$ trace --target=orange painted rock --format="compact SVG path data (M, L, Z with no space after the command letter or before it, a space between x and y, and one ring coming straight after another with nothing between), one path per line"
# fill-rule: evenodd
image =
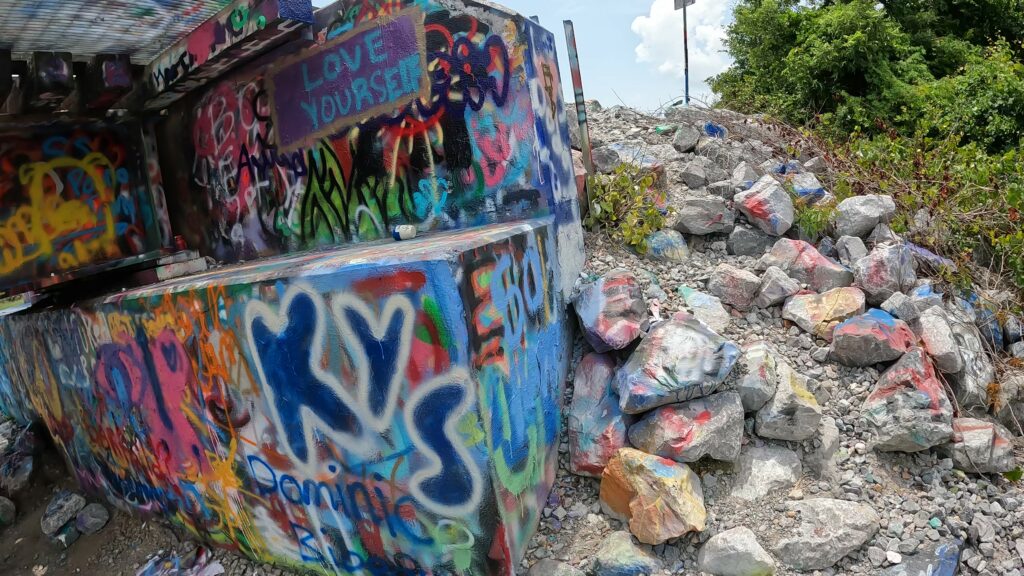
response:
M618 451L608 463L603 472L600 491L601 509L608 515L628 523L630 530L637 539L646 544L656 545L691 532L704 530L707 517L700 478L686 465L629 448L623 448Z

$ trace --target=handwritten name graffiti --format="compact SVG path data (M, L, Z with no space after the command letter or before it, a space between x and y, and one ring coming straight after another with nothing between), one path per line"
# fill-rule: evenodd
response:
M417 8L400 13L386 22L375 22L331 42L311 53L299 56L300 60L287 60L276 66L269 76L274 89L274 117L281 128L279 135L281 146L287 149L306 138L327 134L341 126L407 105L415 97L426 92L426 65L422 14Z

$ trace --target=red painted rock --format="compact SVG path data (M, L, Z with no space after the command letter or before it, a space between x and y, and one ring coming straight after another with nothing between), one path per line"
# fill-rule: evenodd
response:
M1013 449L1012 434L1002 425L972 418L955 418L953 422L953 435L952 442L943 446L942 451L950 456L957 468L969 473L1003 473L1014 469L1016 465Z
M792 200L784 188L770 175L765 175L749 189L734 196L734 202L737 209L746 216L748 220L766 233L775 236L781 236L793 226L795 214Z
M843 321L864 312L865 300L863 292L856 288L835 288L822 294L803 294L794 296L787 301L783 309L783 318L792 321L805 331L830 342L836 326Z
M748 271L726 264L720 264L713 272L708 283L708 290L712 295L717 297L724 303L744 311L750 309L761 283L760 278Z
M874 436L872 443L875 449L883 451L917 452L947 442L952 434L953 408L928 356L921 348L913 348L881 375L865 402L862 411L863 421Z
M583 287L574 302L575 308L584 336L597 353L624 349L634 342L647 327L649 320L647 308L638 280L628 271L617 269L607 273L596 281Z
M724 392L687 402L664 406L648 413L638 422L629 427L628 436L630 442L634 447L647 453L681 462L696 462L706 455L716 460L733 461L739 456L744 426L744 410L739 394L735 392Z
M853 266L856 285L864 291L869 303L879 305L897 292L908 292L913 289L917 277L913 267L913 257L911 252L903 243L897 244L886 244L878 246L867 256L857 261Z
M576 368L573 397L569 412L568 429L570 460L570 469L574 474L599 477L608 461L616 451L626 445L627 424L624 420L617 398L611 386L616 370L615 360L607 355L592 353L585 356Z
M630 530L637 539L646 544L656 545L691 532L704 530L707 517L700 478L686 465L630 448L623 448L609 461L602 476L600 491L601 509L610 516L628 523Z
M792 278L811 287L817 293L837 288L850 286L854 280L854 275L849 269L822 255L813 245L800 240L780 239L772 248L770 252L762 257L758 263L757 270L764 271L775 265Z
M744 345L742 362L745 368L746 373L737 385L737 390L740 395L744 410L749 411L756 411L763 407L775 394L777 386L776 362L772 352L764 341L758 340Z
M896 319L886 312L873 308L866 313L849 319L838 325L833 334L833 339L831 357L843 365L858 367L870 366L877 363L897 360L916 343L917 337L905 322Z

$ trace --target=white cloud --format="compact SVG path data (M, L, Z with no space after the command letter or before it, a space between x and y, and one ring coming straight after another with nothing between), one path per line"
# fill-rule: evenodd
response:
M698 0L695 5L688 7L687 12L690 35L689 41L690 85L691 97L708 98L712 93L705 80L726 69L733 60L724 50L726 26L731 17L731 2L720 0ZM641 38L635 50L637 62L651 64L662 74L683 79L684 73L683 12L674 10L674 0L653 0L648 16L637 16L630 29ZM681 80L678 94L683 94L683 84Z

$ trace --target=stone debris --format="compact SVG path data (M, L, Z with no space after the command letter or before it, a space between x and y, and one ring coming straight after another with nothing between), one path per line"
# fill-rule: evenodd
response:
M770 400L774 397L777 386L776 364L773 354L764 341L757 340L743 346L743 364L745 368L745 374L737 385L737 390L740 396L744 410L750 412L759 410Z
M648 236L646 240L647 250L647 255L650 259L661 262L680 263L687 261L691 255L685 239L678 231L671 229L655 232Z
M793 295L786 303L783 309L783 318L792 321L803 330L826 341L831 341L834 330L839 323L864 312L865 300L863 292L857 288L850 287L830 290L822 294Z
M836 464L836 456L839 450L841 436L835 419L829 416L823 416L821 422L814 450L805 457L805 463L809 470L822 479L831 479L834 475Z
M714 196L685 196L680 199L673 201L674 215L673 214L674 223L672 227L681 233L701 236L710 234L727 233L733 231L735 224L735 214L728 206L723 198Z
M526 576L585 576L584 572L568 564L556 560L548 559L543 559L533 565Z
M568 431L571 471L576 474L599 477L605 465L618 449L626 445L627 424L619 406L619 400L611 385L616 371L615 359L608 355L592 353L585 356L576 368L573 399L569 410Z
M751 501L760 499L772 492L787 489L795 485L802 474L802 465L798 455L790 449L780 446L765 445L767 446L748 446L741 453L735 467L735 476L731 496L742 500Z
M960 355L963 359L963 369L950 377L950 381L960 412L966 414L983 414L988 411L989 403L988 392L991 384L996 380L995 369L985 350L980 334L975 325L959 321L952 321L950 325L953 338L958 346Z
M879 530L879 515L869 506L864 504L827 498L817 498L789 503L789 509L797 514L797 528L780 541L775 550L781 561L788 567L801 571L821 570L831 567L844 557L867 543Z
M644 300L640 284L633 274L625 270L618 269L610 271L594 282L584 285L574 301L574 305L585 339L598 352L607 352L626 348L636 340L647 329L649 320L647 306Z
M739 347L709 329L694 317L686 314L677 314L673 319L657 324L642 341L616 375L616 385L623 413L638 414L663 405L695 399L713 393L729 374L739 356Z
M8 498L0 496L0 527L4 527L13 525L17 515L15 503Z
M714 331L719 333L725 331L730 324L731 316L722 304L720 299L684 286L680 286L677 291L683 298L687 306L695 317Z
M996 395L992 400L992 415L1016 436L1024 435L1024 372L1017 370L1008 370L1001 375L996 390Z
M824 292L832 289L851 286L854 280L854 275L849 269L821 255L813 245L803 241L783 238L777 241L769 253L764 255L757 264L757 269L763 271L772 266L778 267L792 278L808 286L816 292Z
M661 569L661 563L657 558L635 544L629 532L623 531L617 531L611 533L603 542L595 555L593 572L594 576L651 576Z
M776 363L777 389L772 399L756 413L755 431L760 437L799 442L806 440L814 436L819 426L822 415L822 409L814 396L806 387L806 378L795 371L784 360Z
M737 225L730 234L727 240L727 250L729 254L740 256L760 257L770 250L778 240L778 238L764 233L757 229L742 225Z
M612 517L628 523L630 531L640 542L655 545L691 532L704 530L707 518L700 478L687 465L629 448L623 448L609 461L602 476L600 490L600 499L602 510Z
M592 148L592 158L594 167L599 173L610 174L622 163L618 151L608 146L601 146Z
M865 244L861 238L853 236L842 236L836 242L835 247L840 262L847 267L851 267L860 260L868 256L869 252Z
M705 456L722 461L733 461L738 457L743 436L744 410L740 395L735 392L722 392L687 402L663 406L648 413L638 422L629 427L628 434L629 443L634 447L647 453L683 463L696 462Z
M953 434L951 442L942 446L943 452L950 455L956 468L968 473L1001 473L1013 470L1016 466L1013 449L1013 438L1009 430L999 424L973 418L955 418L953 422Z
M13 443L9 444L0 458L0 487L9 495L15 495L27 488L35 470L35 461L41 446L41 434L45 434L38 425L24 426L18 431Z
M40 520L40 524L43 534L51 537L66 524L76 517L77 513L85 507L86 501L82 496L66 490L62 490L53 496L46 508Z
M828 166L825 160L821 156L816 156L804 162L803 168L807 171L817 175L821 175L827 172Z
M102 529L107 523L110 516L108 511L102 504L96 503L90 503L83 508L76 516L75 525L78 531L85 535L90 535L95 533Z
M874 436L873 448L883 451L917 452L948 442L953 433L953 408L927 354L921 348L914 348L905 354L900 360L881 375L863 405L862 412L864 423Z
M750 222L766 233L775 236L780 236L786 233L793 225L795 218L794 207L790 196L774 177L767 175L762 178L749 189L736 195L734 199L736 209L742 213Z
M895 203L891 197L877 195L854 196L841 202L836 208L834 224L836 237L849 236L864 237L871 233L880 222L889 222L895 214L896 208Z
M686 124L680 124L676 129L675 133L672 139L672 145L679 153L688 153L694 151L698 143L701 136L701 131L696 127Z
M924 348L932 358L937 369L941 372L948 374L960 373L964 368L964 361L958 343L954 337L948 316L941 307L932 307L923 311L917 323L917 332L921 339Z
M908 323L913 323L920 319L920 312L912 299L901 292L896 292L881 304L881 309L887 312L896 318Z
M753 530L741 526L717 534L708 539L700 551L698 557L698 567L700 571L719 576L770 576L774 574L776 567L773 559L758 542Z
M897 360L916 343L917 337L906 323L879 309L872 309L864 314L853 317L839 324L833 333L832 349L830 357L847 366L870 366L875 364Z
M714 296L718 297L722 302L742 311L749 310L761 284L761 280L751 272L726 264L721 264L714 270L708 283L708 291Z
M225 573L225 568L221 563L213 559L212 555L206 547L199 547L183 555L173 552L166 554L161 550L136 572L136 576L218 576Z
M855 285L863 290L867 298L868 303L879 305L897 292L904 292L912 289L917 278L913 267L911 253L903 244L885 244L877 247L866 257L860 259L854 265Z
M702 188L707 184L708 180L705 168L703 163L695 160L685 165L680 175L683 183L691 190L697 190Z
M753 303L758 308L768 308L783 304L785 300L801 291L801 287L799 283L791 278L781 269L775 266L770 266L762 275L756 296Z
M750 165L744 161L737 165L733 171L731 182L734 186L743 190L749 190L760 178L758 172Z

